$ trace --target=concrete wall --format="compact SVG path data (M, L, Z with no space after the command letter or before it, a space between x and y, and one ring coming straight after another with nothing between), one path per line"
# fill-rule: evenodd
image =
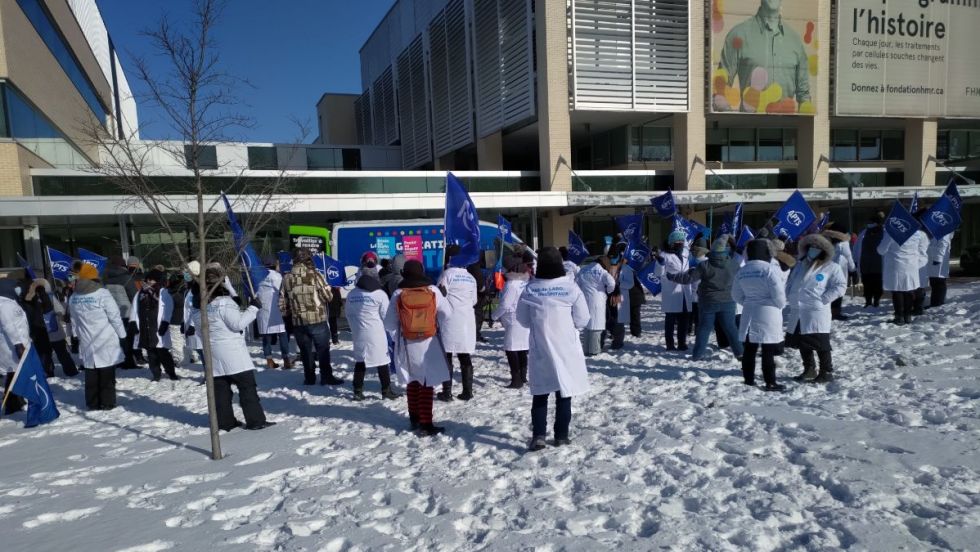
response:
M32 184L29 172L31 168L51 168L49 164L12 140L6 140L0 141L0 196L21 196L32 195Z
M359 96L352 94L324 94L317 105L318 126L319 134L319 143L326 145L349 145L358 143L354 111L354 102Z

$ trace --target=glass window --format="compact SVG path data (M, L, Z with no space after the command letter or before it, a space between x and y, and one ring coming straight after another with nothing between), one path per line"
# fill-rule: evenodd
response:
M729 130L728 159L723 159L726 161L741 162L756 161L755 149L756 145L755 129L750 129L734 128Z
M10 133L12 137L29 139L38 138L63 138L59 131L18 93L7 87L3 87L9 113Z
M873 161L881 159L881 132L873 130L861 130L860 135L859 159L862 161Z
M277 151L275 147L255 147L249 146L247 149L248 163L249 169L256 170L273 170L278 169Z
M967 157L972 158L980 157L980 131L972 130L969 133L969 147Z
M330 148L307 148L307 167L311 170L340 170L343 166L340 150Z
M630 150L629 152L630 160L635 161L642 161L641 146L643 127L638 127L634 126L630 128Z
M71 51L62 35L53 22L46 9L41 4L40 0L17 0L18 4L32 24L36 31L94 114L99 121L105 123L107 112L103 106L95 89Z
M882 160L904 160L904 131L900 130L884 130L882 133ZM945 158L943 155L939 158Z
M857 161L858 130L839 129L832 132L832 140L831 156L834 161Z
M610 142L608 133L601 133L593 136L592 141L593 160L592 165L592 169L604 169L610 167L609 160L610 160L609 151Z
M954 130L949 132L948 159L962 159L967 156L968 148L969 135L967 131Z
M628 163L627 131L627 127L620 127L609 132L610 156L610 166L621 166Z
M792 161L797 159L796 146L796 129L783 129L782 138L783 136L783 160Z
M216 150L216 146L198 146L197 155L197 165L199 169L218 169L218 164ZM193 166L193 159L194 151L192 145L184 145L185 160L188 170Z
M663 127L641 127L642 143L641 141L640 160L647 161L671 161L671 129Z
M940 159L949 159L949 131L940 131L937 135L937 157ZM886 156L887 154L887 142L886 144Z
M758 150L757 157L759 161L779 161L783 160L783 134L782 129L772 129L764 128L758 130Z
M722 161L727 160L727 152L728 134L727 129L709 129L706 140L706 161Z

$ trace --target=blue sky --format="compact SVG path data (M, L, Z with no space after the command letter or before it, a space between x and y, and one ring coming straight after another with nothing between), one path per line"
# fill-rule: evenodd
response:
M316 137L315 104L325 91L360 93L359 49L395 0L230 0L215 35L222 63L226 71L248 80L253 87L243 90L241 112L255 121L255 127L240 132L235 138L264 142L292 142L299 136L292 117L308 121L311 126L310 142ZM186 16L193 0L98 0L99 7L125 68L131 63L132 56L146 56L152 67L160 67L161 59L152 57L153 52L140 32L155 25L164 12L179 21ZM162 116L149 106L140 104L140 118L148 125L142 134L148 138L165 138L168 130L160 121ZM139 96L140 87L132 71L126 73L134 90Z

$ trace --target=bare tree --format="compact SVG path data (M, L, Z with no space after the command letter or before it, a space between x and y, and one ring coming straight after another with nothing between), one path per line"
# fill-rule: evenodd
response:
M272 223L287 210L291 201L288 194L289 179L285 171L277 171L267 178L243 178L244 169L235 169L228 164L215 168L206 166L202 158L207 146L232 140L231 134L252 127L252 121L237 111L243 103L237 92L249 86L247 82L223 71L213 35L225 5L223 0L196 0L190 22L175 26L167 16L162 17L156 27L143 32L156 54L167 62L168 69L163 75L154 71L144 57L133 61L136 75L146 91L146 100L159 109L176 140L140 140L135 133L117 136L98 125L90 125L84 133L100 151L100 164L91 171L118 187L127 199L123 208L138 207L150 212L173 247L173 258L183 267L191 260L180 242L187 230L197 239L195 257L203 266L197 278L202 314L198 330L203 343L205 374L213 460L222 459L215 404L212 354L206 306L216 287L207 287L204 266L216 261L235 272L243 255L227 237L224 243L208 243L218 233L226 237L228 220L213 179L220 176L220 184L236 211L249 214L241 223L249 239L260 229ZM187 166L186 176L161 178L161 164ZM300 136L296 143L303 143L305 136ZM247 271L242 271L248 284Z

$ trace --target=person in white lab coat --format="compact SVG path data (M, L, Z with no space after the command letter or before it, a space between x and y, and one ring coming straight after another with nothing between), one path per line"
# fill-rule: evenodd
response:
M951 243L954 233L951 232L940 238L931 240L927 252L929 259L929 281L931 289L928 308L942 306L945 302L947 290L947 281L949 274L951 247Z
M530 330L527 326L520 323L516 318L516 313L518 302L530 278L529 267L523 263L520 256L511 256L504 259L505 275L506 282L497 307L490 317L495 321L499 321L504 329L504 350L508 362L510 374L510 383L505 387L512 388L522 388L527 381L528 354Z
M478 301L478 286L476 280L465 267L453 266L453 259L460 251L459 245L451 244L446 249L447 264L439 280L438 286L445 294L451 309L446 314L440 313L440 336L446 355L446 360L451 376L443 383L442 392L437 395L438 400L448 402L453 400L452 389L452 356L456 354L460 364L462 391L458 398L462 400L470 400L473 396L472 392L473 372L472 356L476 348L476 321L473 309Z
M891 292L894 306L894 323L900 325L911 323L915 290L919 288L920 269L928 263L928 255L929 239L922 230L918 230L900 246L886 231L877 249L882 258L883 290Z
M784 338L782 309L786 306L784 278L779 267L771 262L771 248L768 240L752 240L746 246L745 251L748 261L737 272L732 288L732 298L744 306L740 322L738 339L743 343L742 370L745 385L755 385L756 354L761 348L763 377L766 391L781 391L785 387L777 383L775 357Z
M255 297L244 312L223 285L217 285L225 279L224 269L218 263L210 263L205 272L206 284L214 289L206 307L210 333L211 350L213 363L215 403L219 428L225 432L244 425L235 418L232 406L232 385L237 388L241 407L245 420L244 427L248 430L260 430L276 424L267 420L257 393L256 370L245 341L244 333L254 320L261 306L261 301Z
M830 304L846 292L847 280L839 265L833 262L835 250L829 240L819 234L810 234L799 241L800 260L790 274L786 292L788 308L787 327L792 333L787 336L787 344L799 348L805 371L795 378L799 381L825 383L833 380L832 350L830 340L832 321ZM819 358L819 373L817 373L814 352Z
M530 392L533 396L532 409L532 437L528 449L535 451L545 448L548 394L556 393L556 410L554 428L554 446L569 445L569 429L571 418L571 398L586 393L589 388L584 352L578 346L579 332L589 324L589 305L584 295L577 285L565 276L559 251L553 247L546 247L540 252L535 277L528 284L518 304L517 319L530 328L529 374Z
M656 274L661 277L662 287L661 299L662 309L665 314L665 332L666 348L670 351L677 350L684 351L688 350L687 343L689 318L693 302L693 292L690 284L682 284L673 282L666 277L667 274L680 274L686 272L689 267L689 254L685 233L681 231L672 231L668 237L668 251L663 252L658 259Z
M161 377L161 364L171 380L178 380L180 376L176 374L174 360L169 350L171 345L170 332L170 322L173 311L173 302L171 296L164 286L166 278L162 271L155 269L146 274L143 286L134 298L130 310L129 322L133 332L137 335L136 347L147 350L147 358L153 381L159 381Z
M617 276L620 301L617 312L617 319L611 349L616 350L623 348L626 334L626 327L631 321L632 303L634 298L630 294L636 283L635 272L622 256Z
M197 280L200 272L200 264L196 261L190 261L183 273L183 279L187 285L187 289L184 295L183 326L185 338L185 347L189 352L187 359L192 359L195 352L203 365L204 358L203 345L196 328L200 325L200 301L199 296L200 292Z
M424 321L423 325L434 324L438 333L438 325L450 315L452 307L449 302L426 274L423 265L418 260L407 260L402 271L402 279L392 297L385 319L385 328L391 336L394 344L396 372L406 386L409 416L412 429L420 436L432 436L443 432L445 428L433 425L433 387L446 381L450 375L444 350L437 333L430 337L413 338L405 335L402 325L402 313L406 314L409 321ZM410 294L417 308L413 309L402 303L402 294ZM475 321L470 307L466 309L467 318Z
M27 317L19 302L20 290L16 280L9 278L0 279L0 372L4 377L4 394L7 398L4 414L12 414L23 409L25 402L22 398L12 393L7 396L7 392L13 383L14 373L27 346L31 343L30 336L30 329Z
M279 263L277 257L269 256L264 259L263 263L269 271L268 276L260 283L256 292L262 304L256 319L258 327L258 332L261 338L267 368L272 369L279 368L272 355L272 342L275 338L278 342L283 363L283 369L291 369L289 338L287 333L284 318L280 308L280 297L283 278L279 271Z
M114 298L100 283L96 269L85 263L78 272L73 293L69 299L68 308L74 331L79 341L79 356L85 375L85 395L87 407L91 410L112 410L116 405L116 368L124 362L125 355L120 341L126 336L126 329Z
M602 335L605 331L606 323L606 312L609 295L616 289L616 282L609 270L609 257L601 256L587 258L576 279L577 283L585 296L589 308L590 320L583 332L583 347L585 356L593 356L601 353Z
M559 248L559 250L563 260L563 267L566 272L566 276L574 281L580 271L580 267L569 259L569 251L567 247L563 246Z
M367 368L376 368L381 385L381 398L389 400L401 397L391 390L391 372L389 368L388 337L384 325L384 319L389 308L389 299L383 288L377 273L369 271L362 273L356 282L355 287L347 296L345 312L352 338L352 351L354 359L353 400L358 401L365 400L363 389Z
M838 264L842 270L846 278L852 273L856 272L856 265L852 253L850 245L850 235L844 232L828 229L822 231L822 235L830 240L835 249L834 262ZM850 318L842 313L843 296L831 304L832 320L846 321Z

